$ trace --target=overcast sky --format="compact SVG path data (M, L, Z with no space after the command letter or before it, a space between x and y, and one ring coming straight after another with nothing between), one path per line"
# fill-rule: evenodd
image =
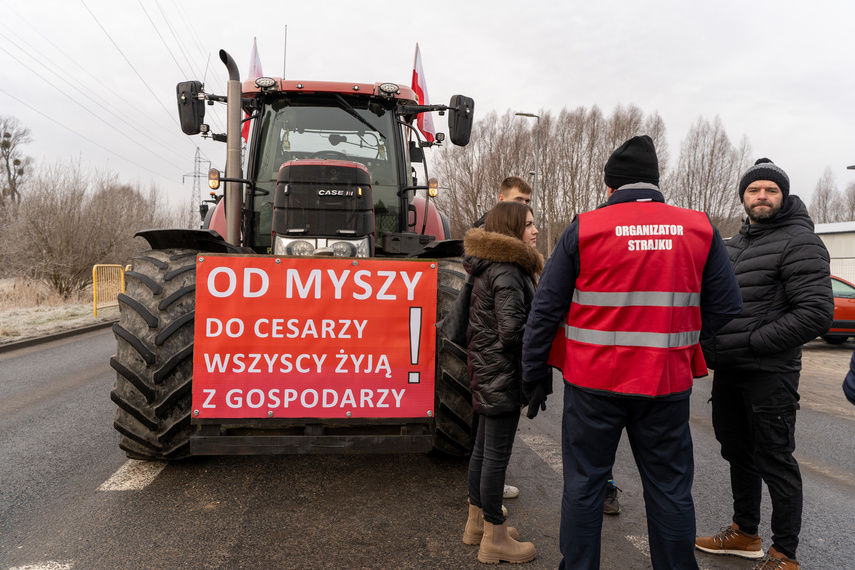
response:
M747 135L755 157L767 156L789 173L792 192L808 200L827 165L831 167L841 190L855 178L855 131L852 99L855 88L855 1L813 0L809 2L739 1L691 2L683 0L512 1L430 1L420 2L156 0L0 0L0 115L17 117L31 132L33 140L24 151L39 161L81 159L86 166L118 172L124 181L158 185L177 204L190 202L195 149L200 147L204 158L223 168L226 145L182 135L176 118L175 84L186 79L204 80L209 91L224 94L227 74L217 55L219 48L231 53L245 78L255 36L265 76L284 75L291 79L410 83L415 46L419 42L431 103L446 103L455 92L474 97L477 119L492 110L534 113L597 105L608 115L618 104L635 104L646 113L659 112L667 127L672 162L677 160L680 142L699 116L712 121L718 114L734 144ZM221 132L224 113L216 110L213 128Z

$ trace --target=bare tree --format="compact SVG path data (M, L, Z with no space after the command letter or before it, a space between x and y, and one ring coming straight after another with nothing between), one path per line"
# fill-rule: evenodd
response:
M10 203L18 203L20 199L19 187L30 166L32 159L22 154L22 146L31 142L30 131L21 125L19 121L12 117L0 116L0 160L2 160L3 178L0 188L0 209Z
M855 221L855 182L849 182L843 192L841 209L843 218L841 221Z
M514 120L514 116L509 110L501 118L493 111L474 124L470 142L466 147L446 146L440 148L435 157L435 169L442 188L437 198L437 205L448 216L452 236L460 238L481 215L494 205L500 184L505 177L512 175L525 176L527 164L533 165L533 144L529 145L531 138L522 121Z
M581 107L571 111L564 109L556 115L548 111L539 111L540 122L522 121L508 111L502 117L492 112L475 123L470 144L466 147L444 147L436 155L435 169L446 188L437 199L439 207L448 215L453 236L461 237L476 219L494 204L498 186L503 178L510 175L524 176L535 169L540 173L537 183L537 223L541 231L540 249L547 254L576 214L593 209L605 201L606 193L602 169L607 158L615 148L633 135L648 134L654 139L660 159L660 169L667 169L668 155L664 122L658 114L646 116L637 106L619 107L607 118L596 106L588 110ZM535 168L538 126L540 143L539 165Z
M818 181L811 200L809 208L809 213L814 223L828 223L842 221L843 215L843 199L838 190L835 176L830 166L826 166L823 175Z
M143 192L128 185L118 183L114 175L91 175L78 163L65 164L57 163L40 171L18 203L12 206L14 213L7 221L3 238L0 242L0 262L15 275L46 281L63 299L83 289L91 282L92 266L101 263L127 264L133 255L147 248L145 242L133 234L140 229L175 226L180 213L170 211L160 199L155 188Z
M676 169L666 178L663 188L669 201L678 206L706 212L723 236L731 235L737 231L740 225L741 205L738 199L737 188L740 175L748 167L750 146L744 137L738 148L732 145L720 118L716 116L712 123L702 117L692 126L682 143Z

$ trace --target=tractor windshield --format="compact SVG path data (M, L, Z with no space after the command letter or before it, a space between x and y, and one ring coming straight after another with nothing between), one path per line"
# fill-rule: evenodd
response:
M279 168L284 162L312 159L346 160L363 164L370 173L375 205L376 230L378 239L383 232L398 231L399 201L397 194L399 186L394 130L394 113L377 102L364 98L348 98L346 104L340 96L322 99L316 95L282 97L265 106L261 119L261 140L255 158L256 189L253 207L253 247L269 247L273 204L273 195ZM354 111L364 120L352 116Z

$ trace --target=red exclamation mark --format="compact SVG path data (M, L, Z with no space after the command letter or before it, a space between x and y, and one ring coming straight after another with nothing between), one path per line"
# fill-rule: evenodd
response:
M410 358L412 366L418 365L421 332L422 328L422 307L411 307L409 317ZM420 383L420 372L408 372L408 383Z

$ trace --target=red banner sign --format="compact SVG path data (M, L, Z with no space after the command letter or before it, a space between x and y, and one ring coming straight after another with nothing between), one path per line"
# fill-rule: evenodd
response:
M427 417L434 407L435 333L437 271L435 262L358 259L281 258L203 254L197 260L193 402L194 418L340 418Z

